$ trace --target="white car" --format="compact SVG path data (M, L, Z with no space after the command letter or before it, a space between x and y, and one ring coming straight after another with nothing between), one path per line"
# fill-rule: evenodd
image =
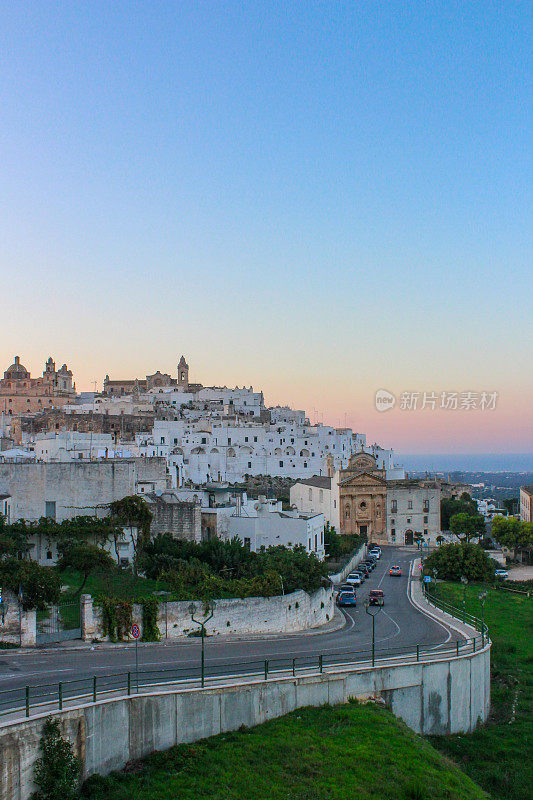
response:
M375 549L371 549L368 551L368 555L376 557L379 560L381 557L381 550Z
M505 569L496 569L495 572L495 576L496 578L504 580L508 578L508 571Z
M357 573L350 573L346 578L344 582L353 586L360 586L361 584L361 578L359 574Z

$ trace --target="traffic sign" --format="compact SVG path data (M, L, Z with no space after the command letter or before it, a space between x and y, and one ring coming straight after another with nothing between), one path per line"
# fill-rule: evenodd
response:
M431 576L427 575L423 577L423 581L426 583L430 583L431 581Z
M135 639L137 640L140 636L140 630L138 625L137 624L133 624L131 628L131 636Z

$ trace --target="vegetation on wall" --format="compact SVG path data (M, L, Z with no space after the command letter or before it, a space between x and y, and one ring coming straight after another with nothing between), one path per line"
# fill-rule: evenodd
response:
M103 635L108 637L112 642L122 641L132 627L132 603L114 598L101 598Z
M145 598L140 601L142 609L142 640L146 642L155 642L160 640L160 632L157 624L159 605L159 601L154 597L150 598Z
M350 555L359 548L366 538L365 536L354 534L337 534L335 526L331 526L327 521L324 528L324 542L327 558L332 561L340 560Z
M78 790L78 784L81 772L81 764L79 760L74 754L71 744L62 737L58 720L50 717L44 723L43 732L39 746L41 755L37 760L34 767L33 780L38 788L31 796L31 800L75 800L79 797Z

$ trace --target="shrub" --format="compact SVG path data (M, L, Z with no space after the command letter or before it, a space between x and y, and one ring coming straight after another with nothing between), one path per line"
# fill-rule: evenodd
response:
M438 578L444 580L459 581L462 576L466 577L469 581L477 581L481 582L493 580L497 565L484 551L479 545L464 542L460 544L452 544L442 545L424 560L424 573L430 575L436 568Z
M33 780L39 788L32 794L32 800L75 800L78 796L78 785L81 769L80 761L74 754L71 744L61 737L59 721L49 717L45 722L40 743L41 756L35 763Z

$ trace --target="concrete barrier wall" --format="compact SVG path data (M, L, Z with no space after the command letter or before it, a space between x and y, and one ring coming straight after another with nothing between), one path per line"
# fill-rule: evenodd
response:
M468 732L487 718L490 699L490 645L472 655L448 658L435 662L361 669L229 685L218 688L197 689L134 696L100 702L55 713L60 720L63 734L72 744L83 765L84 778L95 773L106 774L122 767L129 761L175 745L238 729L242 725L253 726L301 707L346 703L351 696L362 700L381 697L392 711L418 733L437 734ZM45 716L0 727L0 800L28 800L33 789L32 776Z
M335 614L332 586L309 595L303 591L267 598L226 599L216 601L213 618L206 623L206 635L283 633L306 630L326 624ZM199 631L199 626L191 622L190 601L177 601L159 605L158 626L162 639L168 631L169 641ZM87 641L104 638L101 609L92 603L90 596L83 594L81 607L82 625L82 637ZM140 625L142 635L142 606L134 605L132 618ZM201 620L205 617L204 603L195 601L195 618Z
M335 584L341 583L346 577L362 560L366 553L367 545L364 543L352 557L343 569L339 572L329 576L330 580Z

